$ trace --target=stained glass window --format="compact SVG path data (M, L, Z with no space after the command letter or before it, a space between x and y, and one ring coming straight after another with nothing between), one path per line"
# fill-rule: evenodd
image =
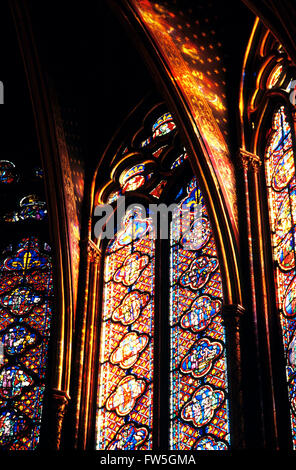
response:
M11 211L4 212L4 206L0 221L2 236L2 244L0 253L0 450L36 450L39 444L45 389L47 379L47 364L53 296L51 249L46 240L45 236L47 225L47 209L40 180L43 173L40 167L21 170L17 170L14 163L3 160L0 164L0 182L5 184L1 185L1 195ZM32 191L36 190L41 196L26 192L29 185ZM22 235L18 234L20 222L25 222L21 229ZM14 183L9 188L7 183Z
M158 117L158 118L153 124L151 129L152 131L152 136L150 136L141 142L140 145L141 148L144 148L150 145L156 138L161 137L172 132L176 127L176 126L173 120L172 114L168 112Z
M104 304L101 331L101 341L97 425L97 449L152 449L153 399L153 369L154 319L154 302L155 270L153 230L152 221L148 218L142 218L140 213L133 211L127 214L123 223L123 228L119 230L114 240L109 243L106 253L104 276Z
M40 200L36 195L29 195L22 198L19 202L19 209L5 215L2 219L6 222L18 222L28 220L33 220L40 221L44 220L47 216L46 202Z
M291 128L287 116L286 109L282 106L275 113L273 117L272 128L265 154L265 170L267 185L274 265L274 276L276 288L277 306L280 317L285 355L287 359L286 366L286 371L290 401L293 444L296 450L296 267L295 260L296 252L295 248L296 234L295 230L296 216L296 198L295 159L292 143Z
M107 203L110 204L111 204L116 201L121 194L121 191L118 191L111 193L108 199L107 198Z
M268 79L266 87L270 89L274 87L278 84L279 80L280 77L283 71L283 66L281 65L277 65L272 71Z
M161 180L160 183L156 184L158 185L150 191L150 194L158 199L159 199L161 195L163 190L167 183L167 181L163 180Z
M135 190L140 187L145 183L146 179L144 172L145 172L145 164L141 164L132 167L129 169L124 171L120 176L119 181L122 189L122 193L125 193L127 191L131 191Z
M171 132L176 126L173 120L171 113L166 113L163 115L153 124L152 129L153 134L152 137L154 138L165 135L166 134Z
M148 145L152 142L152 137L150 137L148 138L143 141L142 140L141 147L144 147Z
M177 157L177 158L173 163L171 166L171 169L173 169L181 165L182 165L182 164L188 157L187 152L186 154L186 150L184 153Z
M0 163L0 183L11 184L9 183L15 182L17 178L16 171L14 163L11 162L6 160L1 160Z
M147 125L152 131L152 137L143 141L142 133L135 133L138 139L132 138L129 147L139 154L139 163L129 166L127 159L119 161L111 172L113 182L104 197L107 202L115 202L118 196L136 188L139 196L156 204L168 203L168 187L176 207L190 214L190 229L184 231L183 220L174 213L170 224L167 220L170 236L167 242L157 241L147 235L154 234L158 241L162 228L156 227L155 206L145 218L140 212L128 212L114 239L106 247L104 258L104 278L101 320L96 430L96 449L149 450L155 447L159 440L168 442L170 450L227 450L230 445L225 337L222 313L222 283L215 244L205 204L195 178L190 182L191 171L186 150L178 137L177 130L170 113L162 112L157 119L151 117ZM166 374L168 386L164 389L162 381L154 368L155 359L162 374ZM155 413L158 401L168 408L169 413ZM187 183L183 184L178 176L182 166ZM162 299L155 312L155 291ZM197 207L202 208L199 217L194 217ZM115 180L119 181L120 190L115 192ZM163 344L168 338L170 345L168 349ZM163 354L158 357L158 344ZM124 162L126 169L121 170Z
M33 174L36 178L41 179L43 178L44 174L44 172L42 168L40 167L35 167L33 170Z
M190 211L190 227L184 234L179 228L179 214L173 216L171 227L170 335L171 341L170 404L170 448L176 450L205 449L226 450L230 442L227 389L225 333L221 311L222 303L222 291L221 278L215 245L204 201L195 179L188 185L185 198L183 192L177 200L181 211ZM201 211L197 218L194 209L198 204Z
M47 243L42 243L38 238L31 236L19 241L15 246L10 245L4 254L0 263L0 337L4 351L4 363L0 364L0 446L5 449L16 450L34 450L38 444L39 439L46 372L52 297L52 273L50 249Z

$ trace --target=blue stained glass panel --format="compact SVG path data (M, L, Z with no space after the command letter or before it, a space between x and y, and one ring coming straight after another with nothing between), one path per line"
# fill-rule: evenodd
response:
M175 213L171 222L170 291L170 348L171 354L170 367L170 449L175 450L189 450L193 449L204 450L227 450L230 445L230 430L228 406L228 392L225 335L221 311L223 298L221 279L215 245L207 212L201 192L194 178L188 185L185 192L180 192L177 201L180 210ZM189 228L182 223L182 215L186 209L190 211ZM195 210L198 205L200 210Z
M0 339L3 346L3 362L0 366L0 444L1 448L12 450L34 450L39 443L41 418L42 414L48 351L48 338L51 319L52 287L52 268L50 254L50 247L35 237L31 236L23 239L14 246L10 245L0 263L0 284L1 288L0 303Z

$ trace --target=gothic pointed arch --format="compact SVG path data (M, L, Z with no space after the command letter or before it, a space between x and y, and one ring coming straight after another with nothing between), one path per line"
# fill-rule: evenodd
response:
M224 287L228 304L242 304L238 256L239 251L237 202L234 165L229 152L227 140L227 124L223 70L220 65L219 44L209 50L205 47L207 43L199 43L197 38L193 44L183 33L185 18L179 17L177 7L173 5L154 5L149 0L134 1L110 2L115 12L124 23L132 37L140 39L134 43L139 49L144 60L153 70L153 74L174 115L179 128L192 154L192 164L197 174L213 218L213 230L217 230L216 237L218 248L223 259L222 266L229 270L224 280L232 278L234 282ZM210 62L212 70L206 70ZM227 240L227 256L224 249ZM197 22L194 27L199 29ZM201 33L196 38L203 37ZM219 76L219 81L214 79Z
M46 221L47 236L44 228L43 238L23 238L16 247L11 246L9 256L4 261L4 273L8 265L17 272L22 268L27 296L30 283L34 283L38 292L38 281L42 295L40 299L40 312L38 312L37 297L34 301L33 294L22 302L36 302L36 313L40 317L32 318L18 317L19 321L30 322L31 336L37 335L39 348L40 338L35 331L39 324L39 334L45 334L49 327L51 305L42 313L41 300L53 303L53 311L51 343L46 380L46 405L42 414L39 406L33 399L33 394L26 391L31 407L36 407L35 413L39 413L39 431L31 439L31 445L38 446L40 436L41 448L58 450L61 444L63 421L70 398L69 394L72 353L72 341L78 268L77 263L77 237L73 233L76 215L73 210L73 194L72 181L64 134L54 90L48 85L39 57L31 25L31 20L28 8L19 2L11 1L8 16L12 22L18 46L18 53L21 58L29 105L28 112L33 115L33 125L31 131L37 142L37 149L40 161L34 177L43 187L44 195L41 199L33 192L34 188L17 202L19 206L5 216L5 222L16 226L32 219L38 222ZM35 357L27 358L26 366L38 373L38 360L46 362L47 352L44 348L42 354L35 350ZM49 290L54 280L54 295L46 295L42 290L42 276L45 283L45 264L51 272L47 281ZM4 162L2 168L2 172L8 183L14 172L12 166ZM29 180L20 175L20 182L30 187ZM15 337L19 334L21 340L22 325L17 325L18 330L14 332ZM49 237L53 255L48 254L51 247L47 244ZM24 440L18 448L23 449L25 445L25 436ZM36 269L34 282L31 271ZM44 388L44 384L39 377L40 383ZM18 350L10 352L18 354ZM38 269L38 259L41 264ZM24 263L23 269L20 263Z
M92 188L92 210L95 216L89 227L88 299L85 305L85 325L86 329L84 357L78 426L78 435L83 435L86 447L91 441L97 449L149 449L161 447L181 450L198 449L226 450L243 437L238 431L237 411L241 405L240 400L230 400L239 383L239 319L243 308L229 305L224 297L223 276L208 210L190 164L190 158L172 115L164 103L149 95L133 111L110 143L98 165ZM180 238L171 236L178 230L178 221L173 215L166 237L160 230L151 207L157 207L161 204L194 207L200 203L202 214L198 222L191 220L196 232L195 242L186 239L186 233ZM124 195L126 206L133 203L136 214L127 210L122 226L116 218ZM202 410L206 406L203 400L213 403L206 415L198 413L193 404L197 402ZM95 218L107 203L105 223ZM192 354L200 364L198 372L190 369ZM113 240L108 242L106 235L110 227L114 229ZM176 350L180 351L178 356L173 355ZM203 365L203 355L208 356ZM143 216L140 209L147 210ZM109 179L101 177L110 174Z
M293 351L295 329L293 303L294 290L293 286L295 249L294 244L294 209L293 200L295 165L295 128L294 121L295 111L294 88L295 66L285 49L257 17L245 56L244 71L241 86L240 108L241 116L242 142L241 156L245 166L245 173L257 208L256 227L250 222L251 231L256 234L256 238L260 251L254 254L255 271L260 269L261 273L258 279L255 308L261 308L262 321L261 340L266 350L266 363L272 378L270 391L275 404L275 412L272 417L274 432L273 440L280 446L295 448L294 374Z

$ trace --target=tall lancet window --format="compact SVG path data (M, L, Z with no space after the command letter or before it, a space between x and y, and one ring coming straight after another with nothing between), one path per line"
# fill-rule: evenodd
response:
M48 243L47 209L44 196L43 175L41 168L29 168L25 171L18 171L15 164L9 161L0 161L0 196L5 203L1 209L0 222L2 237L2 246L0 257L0 448L7 450L35 450L39 445L45 389L47 381L47 365L53 297L53 287L51 249ZM28 194L28 187L35 192Z
M215 244L203 197L194 177L176 199L181 210L185 211L200 206L200 215L196 220L192 217L189 233L180 234L178 218L174 216L171 223L171 244L170 253L171 257L170 298L170 336L171 340L170 357L171 374L170 383L170 405L171 409L170 436L170 448L188 450L193 447L199 450L210 448L226 450L229 437L225 340L225 334L221 312L222 302L222 286Z
M112 204L115 215L120 196L127 196L129 207L113 239L104 245L103 291L100 315L99 361L96 431L96 449L120 450L148 450L156 448L164 441L171 450L227 450L230 445L230 431L225 336L222 313L223 294L219 263L211 226L203 197L190 167L187 155L172 117L161 105L146 115L143 126L121 148L113 160L111 179L98 194L98 202ZM159 211L161 206L171 209L171 217L166 219Z
M274 112L271 131L265 154L265 170L268 192L268 197L274 264L274 274L277 306L280 316L284 349L286 357L286 372L288 384L293 440L294 449L296 447L296 328L296 266L295 262L296 252L295 248L296 238L295 228L296 220L296 189L295 166L295 156L293 148L292 132L288 117L287 109L283 105Z
M134 443L134 448L142 447L151 448L153 419L154 325L155 253L152 221L148 218L143 218L136 210L126 214L122 228L108 245L105 257L103 308L100 353L100 370L97 427L98 425L97 446L101 449L116 449L119 441L127 437L126 445Z

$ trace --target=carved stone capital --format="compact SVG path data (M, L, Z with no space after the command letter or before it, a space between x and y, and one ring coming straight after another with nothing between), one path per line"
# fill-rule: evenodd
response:
M242 306L238 304L231 304L227 305L223 305L222 309L222 313L224 320L224 322L232 323L238 325L239 325L241 319L245 312L245 308Z
M257 171L260 167L262 163L259 157L259 156L256 155L243 149L240 149L239 152L240 162L244 169L248 169L251 168Z
M222 313L223 321L227 331L228 335L228 340L234 342L239 349L239 342L240 326L242 317L245 312L245 308L238 304L233 304L231 305L224 305L222 308Z

